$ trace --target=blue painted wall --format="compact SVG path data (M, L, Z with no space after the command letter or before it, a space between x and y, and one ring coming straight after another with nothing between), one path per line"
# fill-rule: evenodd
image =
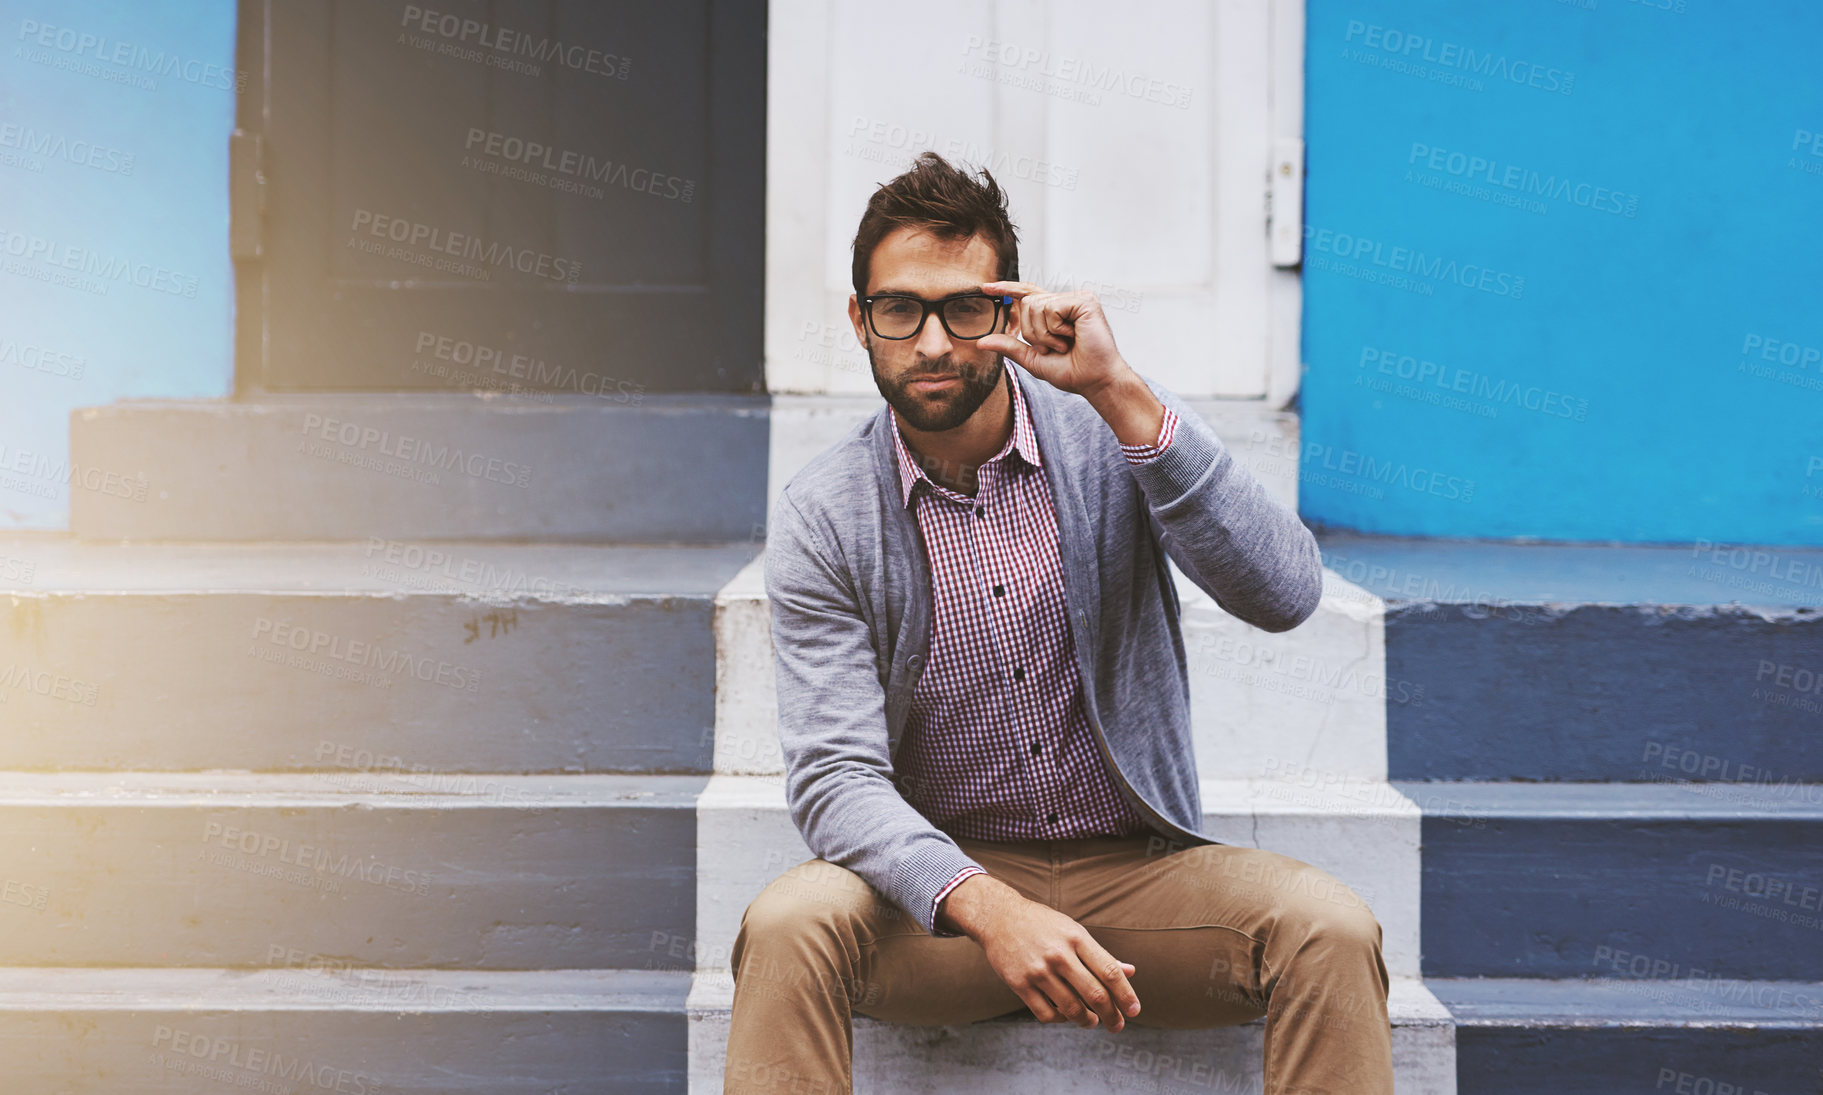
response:
M70 409L130 397L220 397L232 389L233 282L228 250L228 140L235 106L234 0L0 0L0 440L0 528L67 528L70 481L68 422ZM107 481L77 468L73 478L107 489L134 478L134 469L96 469Z
M1581 541L1823 543L1823 61L1823 5L1806 0L1508 0L1308 0L1302 512L1311 521L1379 533Z

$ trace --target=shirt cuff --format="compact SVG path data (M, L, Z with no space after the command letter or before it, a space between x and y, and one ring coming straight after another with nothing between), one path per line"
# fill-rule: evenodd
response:
M1128 463L1134 465L1144 464L1161 456L1169 446L1174 435L1178 420L1176 413L1167 405L1164 411L1158 438L1150 445L1131 445L1122 443L1120 447Z
M941 909L941 903L960 882L973 875L987 873L980 866L971 865L961 869L937 894L933 899L932 908L932 936L938 938L949 938L960 937L965 933L944 930L937 927L937 917Z

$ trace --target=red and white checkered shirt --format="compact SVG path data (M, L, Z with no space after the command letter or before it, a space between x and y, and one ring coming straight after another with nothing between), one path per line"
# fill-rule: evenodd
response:
M1031 420L1014 370L1007 368L1015 424L1006 444L977 470L977 495L970 498L933 482L914 458L893 418L904 505L924 486L915 512L930 562L933 611L929 661L914 691L895 767L895 784L921 814L949 835L988 840L1057 839L1144 833L1149 824L1126 804L1095 747L1068 625L1054 508ZM1168 406L1155 443L1119 446L1132 465L1157 458L1171 442L1178 419ZM954 886L982 869L970 865L953 877L933 899L933 920Z

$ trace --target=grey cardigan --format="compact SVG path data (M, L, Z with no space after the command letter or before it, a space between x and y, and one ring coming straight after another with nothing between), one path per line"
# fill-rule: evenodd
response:
M1164 839L1187 845L1219 843L1200 833L1202 808L1190 719L1188 680L1177 593L1160 548L1226 611L1267 632L1288 631L1316 611L1322 584L1320 556L1312 533L1238 463L1202 417L1152 379L1141 378L1181 420L1165 454L1141 466L1128 463L1111 428L1083 397L1063 392L1004 358L1027 400L1055 507L1065 596L1089 721L1122 794ZM813 854L856 873L937 937L949 936L933 924L933 897L962 867L979 864L900 795L891 778L911 694L928 657L932 598L929 564L914 514L901 500L890 406L881 409L793 476L772 505L763 567L775 650L780 739L787 768L786 796L793 821Z

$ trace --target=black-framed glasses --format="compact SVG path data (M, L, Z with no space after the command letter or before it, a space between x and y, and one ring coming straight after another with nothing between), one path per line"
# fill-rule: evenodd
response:
M991 333L997 328L1002 309L1011 298L977 293L968 293L927 301L909 295L877 294L861 298L862 309L874 334L882 339L903 340L917 336L931 311L936 311L947 333L954 339L972 341Z

